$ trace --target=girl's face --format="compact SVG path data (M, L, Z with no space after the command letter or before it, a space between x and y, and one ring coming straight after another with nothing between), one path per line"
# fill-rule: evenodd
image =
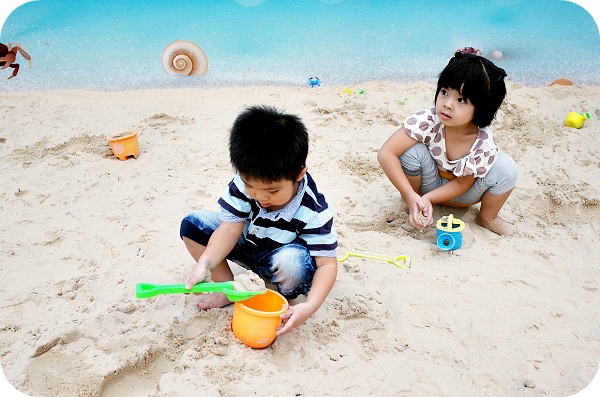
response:
M472 121L474 116L475 109L474 105L457 90L452 88L442 88L439 93L435 105L436 112L445 127L450 127L469 128L473 125Z
M264 208L268 211L276 211L281 209L291 201L295 196L298 189L299 183L303 178L306 171L306 167L295 182L293 181L285 179L273 182L267 182L256 179L249 179L242 177L247 193L250 197L258 202L260 206Z

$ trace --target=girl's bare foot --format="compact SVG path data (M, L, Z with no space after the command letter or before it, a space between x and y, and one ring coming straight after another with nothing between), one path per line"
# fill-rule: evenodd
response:
M402 199L400 207L401 211L405 212L406 213L410 212L408 211L408 207L407 203L403 200Z
M504 235L508 236L513 235L517 232L517 228L513 225L497 217L491 220L485 220L481 218L479 213L476 218L476 223L485 228L500 235Z
M227 297L224 293L216 292L212 293L197 294L197 298L198 298L195 304L198 308L205 310L215 308L220 308L228 305L232 303Z

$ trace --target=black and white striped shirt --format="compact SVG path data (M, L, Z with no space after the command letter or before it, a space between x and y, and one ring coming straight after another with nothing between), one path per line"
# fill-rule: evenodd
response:
M305 243L312 256L336 257L337 235L333 227L333 214L326 201L324 195L318 192L315 182L307 172L300 184L296 196L283 208L276 211L268 212L249 196L239 174L230 182L226 191L218 201L222 208L219 219L224 222L245 222L243 233L247 241L257 246L272 249L288 244L298 238L302 239Z

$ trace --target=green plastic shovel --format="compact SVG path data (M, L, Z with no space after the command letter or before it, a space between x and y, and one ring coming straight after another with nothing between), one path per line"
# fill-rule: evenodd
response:
M186 289L184 284L162 284L164 285L145 283L138 283L136 286L136 298L149 298L161 294L187 293L210 292L221 292L225 294L230 301L242 301L258 295L266 293L266 290L260 291L239 291L234 289L234 284L231 282L212 282L204 283L205 282L194 285L191 289Z

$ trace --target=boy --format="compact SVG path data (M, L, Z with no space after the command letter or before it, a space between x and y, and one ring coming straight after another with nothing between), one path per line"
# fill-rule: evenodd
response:
M291 303L289 310L281 316L285 325L278 329L277 336L286 333L303 323L319 308L332 288L337 274L337 236L333 226L333 216L323 195L318 192L315 182L307 172L308 136L306 128L298 117L282 113L273 107L255 106L247 109L238 116L231 130L229 141L230 160L237 173L220 199L221 212L197 211L188 214L181 223L180 236L197 264L185 281L187 288L212 276L213 281L228 281L234 278L226 259L236 262L263 277L268 277ZM203 309L222 307L231 303L223 293L200 295L197 306ZM298 295L306 295L305 302L294 304Z

